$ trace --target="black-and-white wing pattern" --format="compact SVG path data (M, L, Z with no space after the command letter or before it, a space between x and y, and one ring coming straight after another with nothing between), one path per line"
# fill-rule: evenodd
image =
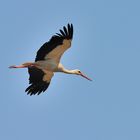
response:
M49 41L49 42L44 43L38 51L36 57L35 61L44 60L46 59L44 58L48 57L46 56L55 50L56 48L60 48L63 44L65 40L65 42L67 41L71 42L71 41L73 37L73 25L68 24L66 29L65 25L63 28L63 30L60 30L60 33L56 33L56 35L52 36L52 37Z
M35 60L36 61L45 60L46 62L48 58L51 59L57 59L58 63L59 62L62 55L71 45L71 41L73 37L73 26L72 24L68 24L66 29L65 25L63 28L63 30L60 30L60 33L56 33L56 35L52 36L52 37L48 42L44 43L41 47L37 52L37 54ZM38 95L42 92L44 92L48 87L50 83L51 79L49 80L47 80L47 75L49 78L53 76L53 73L48 73L48 76L43 70L39 69L32 67L34 68L28 68L29 76L29 82L30 86L25 90L27 93L28 94L33 95L37 94Z
M50 83L51 82L43 81L43 78L45 74L42 70L34 67L35 68L28 68L28 72L30 76L29 77L29 82L30 86L24 91L28 93L27 94L33 95L37 94L38 95L42 92L44 92L48 87Z

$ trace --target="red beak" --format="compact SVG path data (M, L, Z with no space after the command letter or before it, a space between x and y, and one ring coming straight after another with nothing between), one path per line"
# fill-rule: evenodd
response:
M88 78L85 74L81 73L80 75L86 79L90 81L92 81L92 79Z

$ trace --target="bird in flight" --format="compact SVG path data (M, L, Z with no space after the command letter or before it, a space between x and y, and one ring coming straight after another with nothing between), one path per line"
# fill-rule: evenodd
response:
M73 36L73 26L72 24L68 24L66 28L65 25L62 30L60 28L60 33L56 33L56 34L52 36L50 40L42 45L41 47L37 52L36 59L35 57L35 62L27 62L17 66L14 65L9 67L10 68L28 68L29 78L29 84L30 84L25 91L27 94L32 95L38 95L46 90L50 84L51 80L54 75L55 72L62 72L68 74L72 74L79 75L87 79L88 80L93 81L89 78L79 70L78 69L70 70L66 69L60 62L61 57L66 50L71 47L71 44Z

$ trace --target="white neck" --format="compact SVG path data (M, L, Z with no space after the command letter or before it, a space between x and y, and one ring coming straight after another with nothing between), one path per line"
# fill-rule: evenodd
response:
M67 74L75 74L75 70L73 70L63 69L62 73L63 72Z
M64 67L60 62L58 66L57 72L63 72L67 74L75 74L75 70L69 70L65 68Z

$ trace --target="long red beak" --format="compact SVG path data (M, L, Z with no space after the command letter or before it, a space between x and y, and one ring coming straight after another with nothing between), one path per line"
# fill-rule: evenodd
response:
M84 78L90 81L92 81L92 79L88 78L85 74L81 73L80 75Z

